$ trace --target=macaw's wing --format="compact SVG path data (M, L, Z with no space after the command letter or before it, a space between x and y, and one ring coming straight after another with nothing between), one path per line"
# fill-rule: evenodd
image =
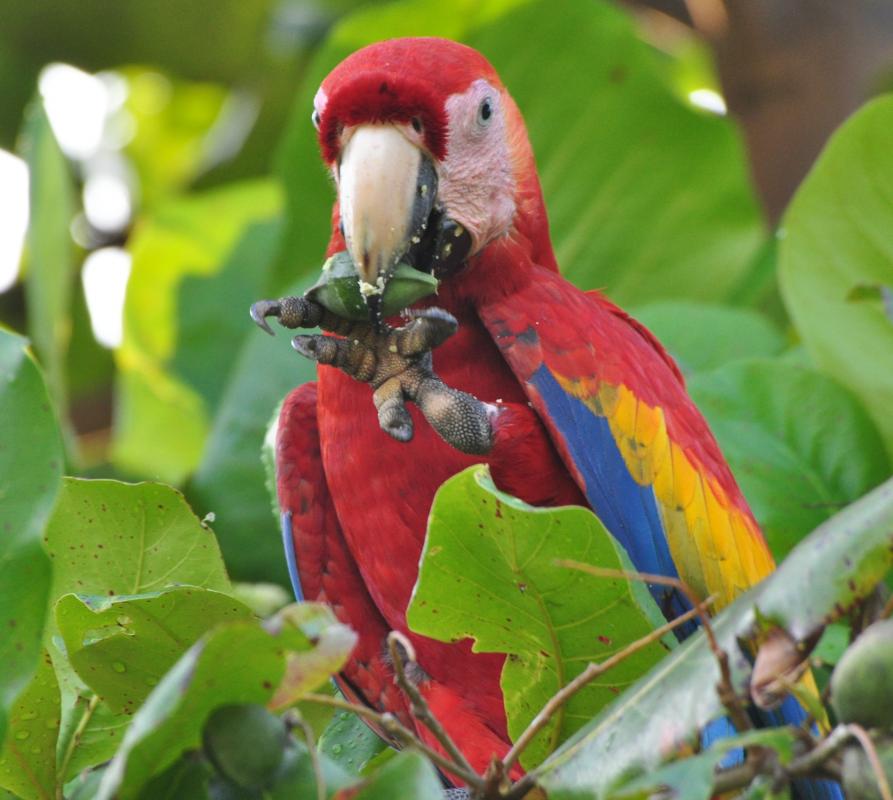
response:
M597 515L625 548L638 571L681 577L700 597L714 596L720 608L771 572L774 565L764 540L707 425L688 396L679 370L654 336L598 293L583 293L553 272L537 268L530 283L508 296L490 300L477 311L549 431L563 459ZM678 593L651 587L668 617L688 606Z
M335 681L348 699L364 703L378 710L396 713L406 725L414 727L404 698L394 683L391 670L384 658L384 645L389 629L370 597L344 539L326 482L321 457L317 418L317 388L314 382L297 387L286 399L280 413L276 439L277 492L282 516L282 528L287 564L297 599L330 604L338 618L357 631L359 639L349 662Z

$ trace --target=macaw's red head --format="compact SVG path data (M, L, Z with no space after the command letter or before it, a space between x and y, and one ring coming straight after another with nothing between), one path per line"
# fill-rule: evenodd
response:
M323 154L338 187L332 250L347 246L363 280L371 284L387 279L397 262L405 259L415 266L445 276L496 241L517 234L548 252L543 259L548 266L551 259L546 221L534 161L520 113L490 63L474 49L451 41L433 38L410 38L380 42L358 51L339 64L323 82L314 100L313 121L318 130Z

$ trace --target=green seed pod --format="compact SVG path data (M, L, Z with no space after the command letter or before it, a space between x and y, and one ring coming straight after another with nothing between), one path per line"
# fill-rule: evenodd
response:
M218 772L229 781L244 789L259 790L268 786L273 780L282 761L287 739L287 733L282 720L259 705L230 705L217 708L208 719L203 730L203 744L205 753Z
M842 782L847 800L882 800L876 776L861 744L854 743L846 747L843 757ZM881 766L889 784L893 785L893 737L883 736L874 740Z
M831 703L840 721L847 723L854 722L868 728L893 728L893 619L874 623L862 633L844 654L835 668L831 680Z
M319 281L305 293L305 297L318 303L342 318L361 321L369 319L369 309L365 296L382 293L382 310L385 316L396 314L420 299L436 292L439 282L435 277L403 263L399 264L386 282L381 279L378 286L362 286L354 264L347 251L342 251L329 258L325 263Z

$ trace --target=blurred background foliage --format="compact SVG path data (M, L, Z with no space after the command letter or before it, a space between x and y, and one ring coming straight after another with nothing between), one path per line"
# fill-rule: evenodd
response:
M30 338L62 421L67 475L162 480L182 488L199 518L210 513L233 579L285 583L285 571L259 454L266 426L283 395L314 373L286 344L262 337L245 313L251 301L299 289L319 267L328 232L332 194L308 117L319 80L346 54L368 42L396 35L442 35L466 41L490 57L523 110L536 151L559 260L566 275L583 288L601 288L654 329L679 360L779 557L808 530L888 476L893 448L893 333L889 312L893 256L890 194L876 175L890 169L891 106L880 100L855 134L833 145L786 215L790 200L834 129L863 102L891 87L893 71L893 6L861 0L842 5L818 0L639 0L625 3L527 0L358 2L354 0L248 0L45 3L4 0L0 42L0 324Z

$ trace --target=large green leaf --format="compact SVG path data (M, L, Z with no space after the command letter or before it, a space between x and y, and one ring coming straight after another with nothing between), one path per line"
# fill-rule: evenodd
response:
M75 210L74 187L67 163L53 134L46 112L41 102L34 102L28 115L23 142L30 173L30 210L26 282L28 321L28 331L47 376L47 382L58 409L63 412L66 407L65 359L71 334L72 316L72 290L75 276L73 246L70 229Z
M716 368L743 358L771 356L779 354L784 348L784 339L770 320L760 313L750 309L682 301L661 301L647 305L630 309L630 313L652 331L676 360L684 373L688 374Z
M284 614L277 618L267 631L258 622L239 622L220 627L205 636L189 649L153 690L144 704L136 713L119 750L103 777L97 800L136 798L147 781L178 758L184 751L198 746L202 729L211 711L220 706L234 704L267 703L286 674L286 657L289 653L312 652L311 638L315 638L323 627L319 614L311 614L306 628L300 615ZM330 624L340 628L330 611L324 615Z
M215 528L228 563L236 579L288 582L287 574L277 522L270 513L270 503L260 451L271 414L283 397L294 387L314 378L316 369L311 362L297 355L284 334L272 340L252 325L243 307L239 319L246 336L230 370L201 464L186 490L195 508L202 513L213 511L215 515ZM301 293L306 283L290 287L286 294Z
M891 474L890 465L877 428L855 397L838 383L813 369L767 360L752 360L732 364L710 373L698 374L688 381L690 394L707 418L778 561L782 559L801 538L840 509L860 497Z
M276 233L271 221L280 207L277 188L267 181L236 185L164 204L138 230L131 244L133 266L125 307L124 341L116 356L121 374L113 454L118 465L135 473L157 476L180 483L198 464L217 396L232 361L232 351L249 328L246 308L264 286L266 261ZM202 280L221 275L225 277L205 284L208 293L202 294Z
M466 41L490 58L525 114L543 185L559 262L567 275L586 288L607 287L615 299L640 302L661 297L687 297L704 300L727 298L746 272L764 236L739 142L729 121L685 108L665 82L666 66L637 35L629 17L608 3L577 0L550 2L463 2L446 5L430 0L412 0L361 10L338 25L310 69L278 161L288 197L288 226L278 274L280 287L300 272L315 268L329 235L332 189L319 163L318 148L309 118L316 87L325 74L348 53L375 40L402 35L441 35Z
M229 590L230 584L214 535L193 513L179 492L167 486L152 483L128 484L110 480L87 480L67 478L45 536L46 547L54 563L53 599L69 592L97 595L130 595L156 591L174 584L189 584L224 592Z
M713 623L718 645L728 653L735 692L747 692L752 663L742 650L742 639L748 639L757 624L757 613L783 627L798 641L806 641L828 622L840 617L860 599L866 596L893 566L893 480L888 481L822 525L795 548L774 574L723 611ZM720 670L705 637L701 633L691 637L555 753L544 765L543 783L551 800L578 799L585 790L601 797L620 778L635 772L647 772L697 739L698 732L710 721L725 713L715 690Z
M12 791L25 800L50 800L55 797L56 773L56 744L60 723L60 699L59 688L49 655L45 651L41 657L37 671L31 681L17 699L11 710L9 733L0 753L0 786Z
M881 304L858 299L860 286L893 287L893 159L893 150L889 146L889 133L893 124L893 95L872 101L841 127L831 140L792 202L781 229L779 278L785 303L814 361L858 394L882 431L888 451L893 454L893 326Z
M556 559L569 559L613 569L634 569L625 552L590 510L579 507L547 509L533 507L495 489L486 466L468 468L442 485L434 499L417 583L406 618L413 631L444 641L473 637L475 650L508 654L501 677L510 736L517 737L551 696L586 668L589 662L602 661L665 622L649 592L642 583L596 577L555 565ZM576 694L525 752L524 761L528 767L540 761L616 696L617 692L643 674L665 655L673 637L665 637L632 655L600 679Z
M118 597L161 590L173 584L188 584L225 592L231 587L213 533L201 525L178 492L158 484L125 484L114 481L65 479L63 491L46 531L46 546L54 565L51 599L55 600L68 593ZM62 781L73 777L79 770L111 758L131 718L128 714L114 712L89 689L72 669L55 639L47 636L62 691L62 725L59 748Z
M59 491L63 458L62 443L46 387L39 371L26 349L27 341L0 328L0 628L3 632L0 643L0 742L6 727L7 711L28 682L37 666L51 578L50 564L41 546L41 537Z
M178 587L154 593L131 596L100 597L69 594L61 596L55 607L57 627L64 640L67 659L80 677L113 711L132 714L171 666L203 634L217 624L238 619L247 620L254 618L250 610L229 595L196 587Z

